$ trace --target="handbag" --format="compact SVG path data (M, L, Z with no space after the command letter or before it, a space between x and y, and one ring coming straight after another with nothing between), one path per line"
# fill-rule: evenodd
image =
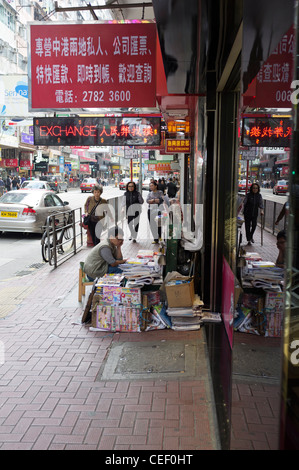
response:
M84 216L83 220L83 224L85 225L88 225L90 221L91 220L90 215L86 215L88 216Z
M91 217L95 211L98 205L100 204L101 200L93 207L93 208L90 213L90 214L87 215L83 217L83 224L85 225L89 225L90 221L91 221Z

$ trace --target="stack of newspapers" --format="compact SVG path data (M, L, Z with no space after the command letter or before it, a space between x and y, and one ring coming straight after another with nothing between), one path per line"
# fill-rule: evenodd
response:
M192 307L183 307L179 308L173 307L167 307L167 313L171 320L171 328L175 330L180 330L184 331L189 330L196 330L200 329L201 325L206 322L217 322L221 321L220 314L216 313L207 312L203 310L203 303L198 295L195 295L195 299Z
M284 269L276 267L275 263L268 261L262 261L246 260L246 266L243 273L243 287L250 287L261 288L267 291L281 292L283 284L284 276Z
M126 287L142 287L146 285L163 285L162 268L154 259L149 257L147 258L142 258L138 257L128 259L126 263L119 266L122 270L122 275L126 278Z

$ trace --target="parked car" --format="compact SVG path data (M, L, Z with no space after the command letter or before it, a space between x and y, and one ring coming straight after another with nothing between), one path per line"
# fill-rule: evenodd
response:
M149 187L151 180L150 178L146 179L145 179L142 184L142 189L145 190L149 190Z
M84 178L80 186L81 192L92 192L93 188L94 188L95 184L98 184L97 180L94 178Z
M241 191L245 191L246 189L246 179L242 179L244 180L239 181L238 188L239 193ZM252 184L250 180L248 180L248 189L250 188Z
M50 190L52 189L50 185L46 181L36 180L26 180L21 184L21 188L19 189L41 189Z
M273 188L273 194L279 195L280 194L286 194L288 191L288 181L284 180L279 180Z
M57 212L57 219L63 221L63 212L71 210L68 202L63 202L57 194L52 191L36 189L20 189L7 192L0 199L0 231L9 232L42 233L46 224L47 217Z
M62 191L68 192L68 185L67 181L63 180L63 179L61 176L57 175L47 175L46 178L46 180L50 186L52 190L53 190L58 193Z

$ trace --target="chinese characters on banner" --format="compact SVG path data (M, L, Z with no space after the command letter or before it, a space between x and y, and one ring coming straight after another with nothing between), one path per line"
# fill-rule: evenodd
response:
M191 149L190 144L190 140L188 139L176 139L178 140L170 139L166 139L166 147L165 149L166 153L190 153Z
M271 108L287 108L291 107L291 94L293 90L291 88L291 83L293 79L293 68L295 44L295 40L294 27L292 26L289 31L285 34L275 50L270 56L267 61L262 64L259 72L243 95L243 104L250 107L259 108L266 107Z
M165 171L170 171L172 170L171 165L170 163L156 163L154 164L148 164L148 170L151 171L162 171L167 172Z
M41 118L34 118L34 144L39 145L54 146L67 145L109 146L140 145L145 146L160 145L160 125L161 121L160 117L141 117L107 117L103 118L99 117L82 118L78 117L60 118L55 117Z
M291 120L287 118L275 118L273 117L269 118L253 117L247 118L243 118L242 139L242 145L246 146L265 147L290 147L291 143L292 133Z
M98 108L105 107L113 108L124 107L154 107L156 103L156 27L154 23L110 24L106 24L36 25L30 25L31 57L31 110L41 109Z
M1 161L0 159L0 167L15 168L19 166L19 163L17 158L6 158L5 160L3 157Z

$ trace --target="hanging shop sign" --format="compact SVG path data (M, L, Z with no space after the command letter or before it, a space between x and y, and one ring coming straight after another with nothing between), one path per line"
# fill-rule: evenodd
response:
M30 87L31 93L31 100L28 107L32 110L83 108L99 108L106 107L110 108L129 107L155 107L156 103L156 25L151 23L110 24L106 23L96 24L39 24L30 25L31 73Z
M167 132L171 134L175 134L179 132L188 133L186 134L190 133L190 123L189 121L181 120L175 120L173 121L168 121L167 124Z
M295 36L293 25L286 34L284 34L281 40L276 48L266 61L262 65L258 73L249 85L245 93L243 93L243 104L252 108L287 108L291 107L291 93L292 95L291 83L293 79L293 70L295 43Z
M166 145L165 149L166 153L190 153L191 149L191 143L190 139L175 139L177 140L171 139L166 139Z
M85 173L86 173L90 174L91 172L89 164L80 164L80 172Z
M171 171L172 169L171 164L169 163L157 163L155 164L151 163L149 164L148 165L148 171Z
M152 117L141 117L127 118L123 117L99 118L81 118L77 117L63 118L48 117L34 119L34 141L35 145L55 146L81 145L98 146L121 146L132 145L136 146L140 145L144 146L159 145L160 141L160 118Z
M17 158L2 158L0 162L0 167L13 168L15 168L19 166L19 163Z
M290 147L292 135L292 124L290 118L268 117L247 117L243 118L242 135L242 145L246 146L265 147Z

